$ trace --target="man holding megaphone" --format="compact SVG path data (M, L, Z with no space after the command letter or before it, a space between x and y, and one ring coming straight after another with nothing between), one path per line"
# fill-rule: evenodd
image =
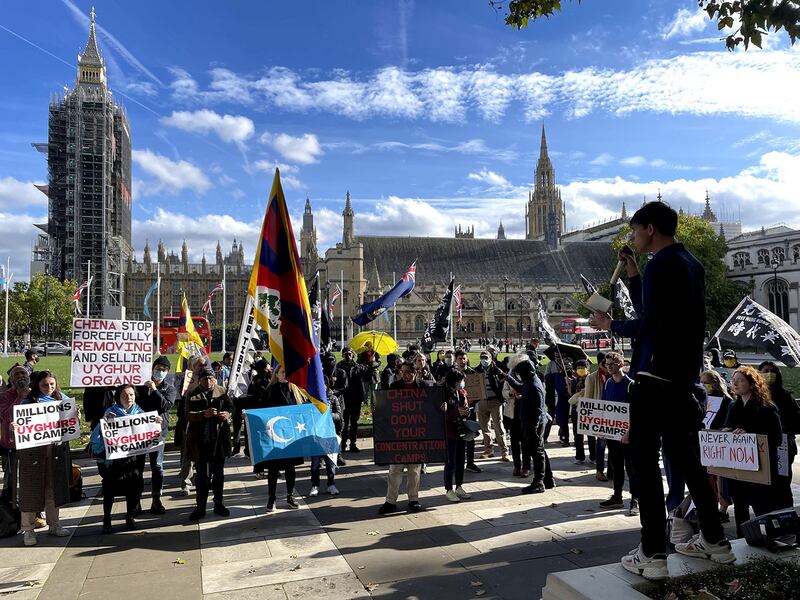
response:
M715 498L705 471L701 465L697 432L702 426L703 407L699 406L691 392L702 368L705 322L705 275L703 265L675 239L678 214L664 202L651 202L642 206L631 218L631 242L637 252L653 255L641 276L633 251L625 246L618 254L619 263L614 276L624 268L629 279L629 289L638 318L629 320L612 320L607 311L595 311L590 322L594 327L611 331L614 335L636 339L630 374L635 380L631 401L631 420L630 441L635 472L640 484L639 498L642 533L639 548L622 558L622 567L650 579L668 578L665 501L658 453L662 447L673 468L681 471L697 509L701 533L687 543L675 545L679 553L727 564L735 560L719 520ZM680 353L675 347L680 339Z

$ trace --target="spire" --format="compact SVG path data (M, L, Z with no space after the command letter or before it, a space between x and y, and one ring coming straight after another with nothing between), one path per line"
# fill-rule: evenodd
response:
M545 128L544 124L542 124L541 136L540 151L540 157L547 157L548 153L546 137Z
M662 195L660 189L659 187L657 195L657 200L658 202L662 202Z
M705 206L704 211L702 214L702 219L710 223L717 222L717 218L710 206L710 197L707 189L706 191L705 202Z
M162 240L159 240L158 245L157 254L158 258L158 262L162 263L166 261L166 253L164 245Z
M220 265L223 264L223 256L220 242L218 240L216 248L216 264Z
M145 265L149 266L151 263L151 250L149 244L149 240L146 240L146 243L144 248L143 261Z
M344 210L342 214L343 216L343 238L342 240L344 247L349 248L354 241L354 212L351 205L350 193L347 190L346 197L346 202Z
M307 194L307 196L305 204L304 213L308 213L309 215L312 211L311 210L310 198Z
M103 60L100 54L97 44L95 28L95 11L93 6L90 15L90 29L88 41L85 47L79 58L79 63L83 65L90 65L103 66Z
M724 231L723 225L721 222L719 225L719 237L723 242L726 241L726 237Z
M505 240L506 238L504 228L501 220L498 228L497 237L498 240Z
M349 214L353 214L351 203L350 195L349 190L346 193L346 199L345 212Z
M626 220L628 218L627 216L626 205L624 199L622 203L621 218L622 220Z

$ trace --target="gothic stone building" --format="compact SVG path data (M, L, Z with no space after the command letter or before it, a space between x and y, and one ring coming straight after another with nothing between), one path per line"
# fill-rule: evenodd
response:
M396 313L398 338L404 342L419 339L449 282L451 273L462 287L463 308L461 328L455 337L510 337L517 340L536 336L536 302L538 293L544 297L551 321L555 324L563 317L576 315L576 310L569 298L580 289L580 273L597 283L609 277L615 259L608 242L583 241L561 244L565 221L564 207L548 154L545 133L542 128L540 156L535 171L534 184L525 211L526 239L506 239L502 223L496 239L475 239L473 230L457 227L453 238L407 237L356 234L355 217L348 192L343 213L343 238L320 259L317 255L311 203L306 203L300 244L306 276L319 270L322 284L329 282L331 290L338 284L343 288L345 339L355 332L351 317L362 303L373 300L384 292L417 260L416 287L410 295L398 303ZM370 324L370 328L392 331L393 314L389 311ZM337 302L333 331L339 336L341 307Z

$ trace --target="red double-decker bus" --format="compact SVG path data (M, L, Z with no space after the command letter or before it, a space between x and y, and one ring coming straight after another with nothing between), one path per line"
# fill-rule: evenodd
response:
M178 339L178 334L179 316L164 316L162 320L160 331L160 337L159 350L161 354L170 354L176 352L176 346ZM193 316L192 320L196 331L202 340L204 349L207 353L211 353L211 345L212 337L209 322L205 317Z
M610 348L612 344L609 334L604 331L598 330L590 326L588 319L578 317L562 319L560 323L560 332L565 341L578 345L585 349L603 349Z

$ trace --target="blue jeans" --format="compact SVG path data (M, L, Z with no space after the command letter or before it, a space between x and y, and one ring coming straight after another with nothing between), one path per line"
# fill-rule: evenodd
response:
M320 487L320 471L322 462L324 461L327 477L327 485L330 486L334 485L336 469L336 462L327 455L317 456L311 458L311 482L312 486Z

